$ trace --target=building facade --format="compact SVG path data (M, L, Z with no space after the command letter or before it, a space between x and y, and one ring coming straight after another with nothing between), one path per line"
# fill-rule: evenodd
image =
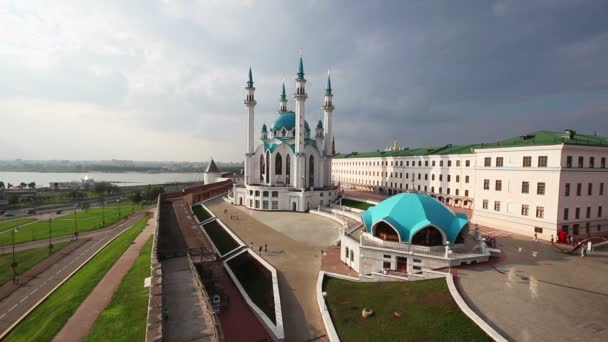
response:
M561 230L575 236L594 234L608 231L608 217L605 208L608 203L608 194L605 188L608 183L608 170L605 165L608 154L608 138L581 134L569 130L562 132L540 131L494 143L458 146L448 145L436 148L400 149L396 146L387 151L362 153L337 154L333 162L333 180L346 188L353 188L389 194L412 191L426 193L451 206L471 209L473 223L532 236L536 232L540 238L549 239Z
M296 87L294 95L295 110L289 110L284 82L275 120L269 128L264 124L259 135L260 143L254 148L254 109L256 104L253 78L250 68L245 97L246 149L243 184L236 184L233 193L232 202L236 204L259 210L286 210L302 212L320 206L327 206L337 196L337 188L333 186L331 175L332 161L331 145L333 138L333 96L330 78L328 74L323 107L323 120L319 120L313 132L305 118L306 114L305 106L308 95L306 91L302 57L300 57L299 68L296 79Z

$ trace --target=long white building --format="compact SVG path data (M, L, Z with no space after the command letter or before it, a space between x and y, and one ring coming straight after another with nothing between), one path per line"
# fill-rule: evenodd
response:
M605 207L608 203L608 170L605 165L608 154L608 137L578 134L570 129L563 132L540 131L493 143L468 145L449 145L431 148L401 149L396 145L389 151L341 154L334 155L331 179L343 187L360 189L388 194L413 191L426 193L451 206L472 209L472 223L507 230L526 235L538 234L539 238L549 239L564 230L568 235L586 235L608 230L608 214Z

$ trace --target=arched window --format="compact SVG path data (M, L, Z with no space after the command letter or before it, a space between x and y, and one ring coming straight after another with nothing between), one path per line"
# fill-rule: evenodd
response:
M286 183L290 184L290 168L291 170L290 163L290 157L289 153L286 157Z
M443 245L443 236L441 232L437 227L432 226L428 226L423 229L419 230L412 238L411 243L416 245L429 246L438 246Z
M270 172L269 167L270 155L268 150L266 153L266 162L267 160L265 167L266 182L270 182Z
M350 261L353 262L354 262L354 250L351 249L350 254Z
M309 181L309 187L314 187L314 157L311 155L309 158L309 178L308 183Z
M286 131L284 127L281 131L282 132L282 136L285 137L286 133Z
M265 165L264 156L262 155L260 155L260 160L259 164L260 168L259 170L260 176L260 181L261 183L264 182L264 175Z
M280 153L277 153L275 160L275 174L278 175L282 175L282 157Z
M347 247L345 247L345 260L348 260L349 254L349 248Z
M392 241L399 241L399 236L396 230L391 226L385 222L383 221L379 221L373 228L373 236L377 237L383 240Z

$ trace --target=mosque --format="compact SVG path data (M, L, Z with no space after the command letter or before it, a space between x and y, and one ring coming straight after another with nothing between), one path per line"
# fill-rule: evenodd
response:
M333 96L330 77L328 73L323 105L323 120L319 120L313 131L306 119L305 103L308 97L306 90L302 57L300 56L298 72L295 81L295 110L289 110L284 81L279 102L279 109L271 126L263 125L259 136L260 142L254 149L254 109L256 104L254 83L251 68L245 90L246 152L244 166L244 180L242 184L235 184L232 201L236 204L259 210L276 210L304 212L320 206L328 206L336 198L338 189L332 182L333 137L332 117L334 108L332 100Z

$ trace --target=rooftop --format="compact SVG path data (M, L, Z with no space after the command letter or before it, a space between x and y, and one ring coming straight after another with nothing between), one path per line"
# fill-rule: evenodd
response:
M398 150L367 152L338 153L333 158L361 158L384 157L407 156L441 155L473 153L475 149L517 147L532 146L555 145L561 144L570 145L575 145L598 146L608 147L608 137L593 135L579 134L574 131L567 130L562 132L550 131L538 131L523 135L495 142L465 145L454 145L450 144L442 146L417 148L405 148Z

